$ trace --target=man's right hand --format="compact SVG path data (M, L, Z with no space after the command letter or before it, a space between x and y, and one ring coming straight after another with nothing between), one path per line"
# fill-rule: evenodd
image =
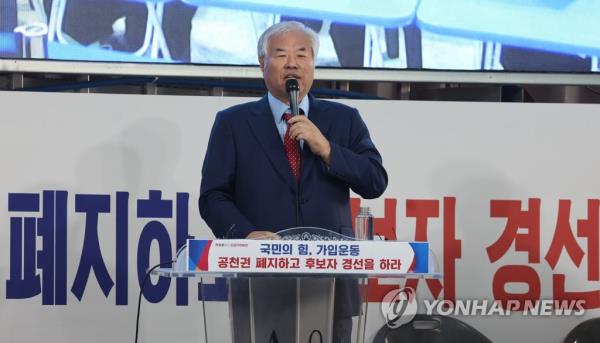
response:
M253 231L246 236L246 239L253 239L272 240L277 240L282 239L276 233L269 231Z

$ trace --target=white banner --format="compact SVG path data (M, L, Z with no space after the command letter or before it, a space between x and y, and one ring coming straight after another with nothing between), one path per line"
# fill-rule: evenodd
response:
M196 272L246 273L342 274L404 276L409 273L420 274L428 274L428 247L426 242L373 241L338 242L334 241L289 241L275 242L271 240L187 240L187 271Z
M197 208L202 161L216 111L250 99L205 97L80 94L39 94L0 92L3 111L0 120L0 140L2 151L0 257L0 341L19 343L45 341L80 342L133 341L137 295L147 267L172 259L188 237L213 239ZM509 316L450 314L474 327L494 342L559 342L580 322L600 315L600 293L598 245L598 217L600 193L600 161L598 156L599 105L459 103L377 101L343 101L359 108L381 153L390 181L383 198L373 200L352 199L353 212L358 213L358 205L369 205L374 212L376 237L406 241L429 240L443 274L443 280L370 280L369 299L378 303L389 291L400 287L416 287L419 299L508 301L577 299L585 302L583 316L527 316L514 309ZM141 313L140 340L146 342L202 341L203 317L200 296L208 301L207 312L213 319L226 313L224 280L204 280L204 292L200 295L197 279L170 279L153 277L145 289ZM370 306L368 339L385 323L377 306ZM230 330L224 319L221 332ZM427 310L419 303L419 313Z

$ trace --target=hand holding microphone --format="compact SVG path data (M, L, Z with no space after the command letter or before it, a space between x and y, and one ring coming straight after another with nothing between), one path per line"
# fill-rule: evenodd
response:
M305 116L299 115L299 101L298 97L299 91L299 85L296 79L291 78L286 81L286 91L288 95L290 107L292 111L292 117L288 122L290 126L289 136L297 141L303 140L309 147L312 153L321 157L328 166L330 162L331 147L329 142L323 135L317 126L316 126Z

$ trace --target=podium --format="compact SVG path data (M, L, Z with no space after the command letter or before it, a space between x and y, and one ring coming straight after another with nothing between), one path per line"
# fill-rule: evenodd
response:
M440 278L435 257L426 242L362 241L327 230L316 228L295 228L278 232L282 240L191 240L178 252L177 259L171 268L154 269L153 274L168 277L188 277L201 278L200 288L203 295L207 294L209 285L206 280L217 278L226 280L227 306L215 306L214 302L202 300L204 319L204 341L243 343L300 342L323 343L335 341L334 337L345 342L364 342L368 310L367 294L369 277L404 278Z

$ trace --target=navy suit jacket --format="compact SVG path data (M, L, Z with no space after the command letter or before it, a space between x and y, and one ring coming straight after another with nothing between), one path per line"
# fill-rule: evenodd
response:
M382 165L382 160L370 137L369 133L357 110L339 103L309 97L309 118L329 141L331 146L330 168L319 157L313 154L307 144L303 146L300 186L296 182L284 151L283 144L275 125L267 97L259 100L234 106L218 113L213 126L203 166L199 203L200 214L218 238L243 238L254 230L276 231L299 226L310 226L323 228L346 234L351 234L352 223L349 202L349 189L367 199L379 197L387 187L387 174ZM297 198L299 203L299 212L297 217Z
M213 126L203 166L199 203L200 214L218 238L244 238L251 232L257 230L277 231L298 226L310 226L323 228L353 236L349 200L349 189L366 198L375 198L383 193L387 185L387 174L382 165L381 157L371 140L367 128L356 109L335 102L320 100L310 96L309 118L329 141L331 146L331 155L329 169L321 159L313 154L306 143L303 148L300 187L296 182L284 151L283 143L275 124L266 95L261 100L234 106L218 113ZM336 283L334 314L335 318L347 318L359 314L359 295L357 282L353 279L338 279Z

